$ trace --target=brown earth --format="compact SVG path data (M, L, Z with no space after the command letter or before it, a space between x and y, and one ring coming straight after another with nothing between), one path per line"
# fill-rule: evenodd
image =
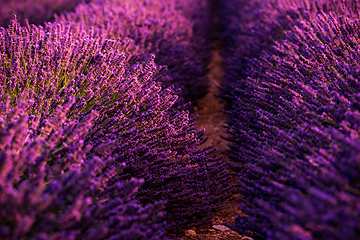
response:
M208 75L210 82L210 86L209 93L199 100L196 114L201 115L196 121L197 129L205 129L205 135L209 139L201 146L205 147L213 145L219 149L215 154L215 155L223 157L223 161L227 163L228 159L227 155L225 153L228 147L228 142L221 137L221 135L226 137L223 126L227 119L227 115L222 111L225 107L225 102L216 96L220 92L216 85L220 85L223 76L222 59L219 53L221 42L219 41L215 41L212 48L213 57L209 65L209 71ZM233 223L235 217L241 214L241 210L238 204L239 199L242 195L234 193L231 197L222 204L219 211L214 213L212 217L212 224L210 225L205 225L186 230L185 235L181 240L204 240L217 239L228 240L251 239L240 235L236 232L231 230L221 231L214 229L213 225L222 225L225 223ZM236 184L238 178L234 174L231 180L231 184ZM231 169L227 170L232 174Z

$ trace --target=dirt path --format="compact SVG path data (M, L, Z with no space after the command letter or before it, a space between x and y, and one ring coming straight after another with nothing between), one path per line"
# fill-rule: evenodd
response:
M220 137L220 135L225 135L224 130L221 126L225 124L227 117L223 110L225 107L225 102L220 99L215 95L219 94L219 89L214 85L220 85L224 71L222 67L222 58L219 52L221 43L220 41L215 41L211 50L212 54L212 59L208 67L209 69L208 77L210 81L209 93L198 101L198 105L197 114L201 116L196 120L197 128L200 129L205 128L205 135L210 138L201 146L206 147L211 145L215 145L218 149L218 153L225 157L225 151L227 147L228 142Z
M227 137L222 126L224 125L228 117L223 111L226 107L226 103L218 97L219 93L218 87L222 81L224 72L223 65L223 60L220 54L221 44L221 40L214 40L211 50L212 56L210 64L208 66L209 71L207 75L209 79L209 93L198 101L196 114L201 115L196 121L196 129L205 129L205 136L209 139L204 143L203 147L214 146L219 150L214 154L223 157L223 161L227 164L228 158L225 152L228 147L228 142L221 137L222 136ZM212 224L200 226L195 228L189 229L185 231L185 236L180 240L246 240L252 238L242 237L236 232L229 229L224 231L218 230L213 225L223 225L225 223L233 223L235 217L241 214L241 210L238 204L240 195L235 193L227 200L222 203L219 210L212 215ZM217 2L213 1L212 11L214 22L213 36L216 38L219 32L218 25L219 19ZM238 183L238 179L237 175L233 175L230 184L236 185ZM233 172L228 168L229 174Z
M197 129L205 129L205 136L209 137L207 141L201 146L206 147L212 145L218 148L216 155L219 156L223 156L223 161L225 162L229 161L225 153L228 142L219 135L226 136L224 130L221 126L225 124L227 117L223 110L225 107L225 102L216 96L219 90L216 86L220 84L223 75L222 58L219 53L221 41L215 41L212 48L213 57L209 66L209 71L208 75L210 83L209 93L198 101L198 105L197 114L201 116L196 121ZM235 240L244 239L237 233L231 230L221 231L212 227L215 225L221 225L225 222L230 223L234 222L234 217L240 214L241 211L238 205L239 194L235 194L221 205L226 208L213 214L212 218L213 222L212 224L190 229L185 232L185 237L181 238L183 240L211 240L215 239L230 240ZM231 179L231 184L236 184L237 180L236 175Z

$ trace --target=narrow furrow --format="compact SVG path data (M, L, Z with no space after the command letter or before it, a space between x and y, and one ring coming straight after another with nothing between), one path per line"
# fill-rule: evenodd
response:
M200 115L196 121L196 126L198 130L205 129L205 136L208 137L207 141L202 145L204 148L210 146L215 146L218 150L215 155L223 157L223 161L227 163L228 159L226 153L228 142L220 136L227 136L224 132L223 126L227 120L227 116L223 111L226 105L224 101L218 97L219 91L218 86L220 85L224 71L222 65L222 59L220 52L221 41L218 40L214 41L211 51L212 53L212 59L208 67L209 69L208 77L210 82L209 93L199 100L196 114ZM238 205L239 194L234 193L232 197L226 201L220 206L220 210L214 213L212 217L212 224L190 229L185 232L185 237L181 240L208 239L222 239L230 240L241 239L241 236L237 233L231 230L224 230L226 231L217 230L215 225L223 225L225 222L232 223L237 215L241 214L241 211ZM235 185L237 182L237 178L235 175L231 180L231 184Z
M196 119L196 126L198 130L205 129L205 137L208 137L207 141L202 145L204 148L210 146L215 146L218 150L215 155L223 157L223 161L227 164L228 160L226 153L228 146L228 142L220 136L227 137L222 126L226 123L228 116L223 112L227 104L219 97L220 91L219 87L223 80L224 71L223 64L223 59L220 54L220 50L222 46L222 40L217 36L219 31L218 27L219 19L216 2L213 2L212 10L214 31L213 34L214 38L211 50L212 56L211 60L208 66L209 92L202 98L198 102L196 114L200 116ZM213 213L212 220L212 224L204 225L196 228L188 229L185 233L185 237L181 240L208 240L212 239L235 240L242 239L242 237L236 232L226 228L223 224L226 223L233 223L235 217L241 214L241 211L238 203L241 196L234 191L232 196L221 204L219 210ZM239 178L235 175L231 179L230 185L231 184L235 186ZM228 170L231 174L232 172L228 166ZM219 226L224 229L220 230L219 231Z

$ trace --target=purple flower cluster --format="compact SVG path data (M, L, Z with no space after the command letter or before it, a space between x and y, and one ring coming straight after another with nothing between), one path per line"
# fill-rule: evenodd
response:
M293 26L291 31L283 32L284 38L263 51L257 58L247 59L246 78L242 78L234 84L235 88L232 92L234 99L226 131L232 135L228 140L232 143L228 153L234 169L238 171L240 180L240 193L245 197L240 201L244 215L238 216L230 227L242 234L258 239L360 239L359 203L360 199L360 167L359 157L360 109L359 62L360 30L359 19L354 16L359 6L353 7L354 15L336 11L323 12Z
M220 26L222 39L224 40L222 54L224 58L224 65L226 72L224 76L224 81L222 85L222 96L231 106L231 102L235 99L231 91L235 87L244 88L244 82L239 79L246 79L252 70L250 65L251 59L260 57L263 51L269 49L276 41L285 37L285 31L290 30L299 25L303 21L309 21L314 18L321 12L335 12L353 18L359 18L358 7L360 3L358 0L302 0L298 1L292 0L256 0L252 1L242 0L231 0L227 1L219 1L220 9Z
M85 139L98 115L96 112L89 113L80 121L68 119L69 112L75 102L74 98L69 99L66 103L57 107L48 118L44 114L34 117L26 112L32 112L34 101L28 99L28 94L22 93L15 102L9 97L1 102L0 119L0 225L0 239L127 239L165 239L166 222L160 220L163 216L164 203L159 202L143 206L134 200L134 194L144 181L133 178L124 182L119 179L125 164L117 163L116 159L110 157L104 158L91 153L92 146L87 143Z
M46 22L54 20L54 14L58 14L64 11L72 11L75 7L81 3L90 2L90 0L10 0L0 0L0 27L4 27L8 26L10 21L13 17L14 13L18 19L21 24L25 24L26 18L30 24L42 25Z
M213 210L230 194L228 182L229 177L220 158L208 156L217 150L213 147L203 149L199 147L203 142L203 130L196 131L194 117L186 110L186 106L174 107L177 97L173 88L162 88L157 80L165 77L155 62L155 56L151 55L146 59L148 52L137 51L133 40L123 37L115 37L111 39L95 34L96 30L84 31L84 25L67 21L63 22L47 23L45 27L30 25L21 27L15 18L7 29L0 29L0 99L2 103L0 132L0 176L3 181L0 186L0 237L6 239L32 238L43 239L163 239L168 224L172 232L209 221Z
M180 88L178 105L183 105L184 102L190 102L196 107L197 99L207 93L208 81L206 77L210 45L207 37L209 30L208 20L209 16L208 5L206 0L198 0L192 1L188 0L179 2L174 0L166 1L157 0L153 1L143 0L139 1L127 0L99 0L93 1L89 4L82 4L77 7L74 12L66 12L57 17L56 21L64 22L69 21L81 23L82 29L87 31L92 30L94 35L111 39L120 39L129 38L133 39L137 47L137 52L155 54L157 57L155 61L157 65L166 65L168 69L167 73L167 77L162 78L161 82L163 87L175 86L176 90Z

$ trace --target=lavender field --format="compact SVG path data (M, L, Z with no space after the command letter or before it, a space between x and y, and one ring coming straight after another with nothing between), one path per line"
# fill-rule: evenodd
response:
M360 240L360 82L360 0L54 0L0 0L0 240L93 240L191 239Z

